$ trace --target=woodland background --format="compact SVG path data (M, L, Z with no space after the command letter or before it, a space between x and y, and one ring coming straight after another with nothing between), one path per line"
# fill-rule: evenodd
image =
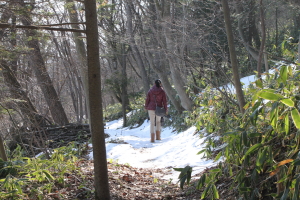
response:
M130 111L143 107L145 95L157 78L161 79L170 104L170 112L176 123L172 124L178 131L198 121L195 109L205 105L199 99L205 100L214 95L216 91L204 92L211 88L217 88L218 100L222 100L222 109L218 110L218 119L225 119L230 114L245 113L246 105L251 98L244 93L239 78L254 74L259 78L280 62L286 64L296 64L299 54L300 1L294 0L243 0L221 1L203 0L199 1L179 0L116 0L106 1L97 1L97 19L100 57L102 105L105 121L122 117L124 126L130 126L136 123L142 123L147 117L146 113L140 112L133 118L126 115ZM45 150L51 142L46 139L45 129L61 130L61 126L77 127L82 126L88 129L89 113L89 95L86 40L86 8L83 1L63 0L46 1L42 0L12 0L8 1L0 1L0 71L0 115L1 119L0 124L1 136L12 152L19 143L24 143L23 139L18 139L19 135L27 135L27 141L23 147L30 156L37 154L36 149ZM216 129L202 120L197 125L199 129L206 127L211 134ZM230 92L223 87L232 82L236 89L234 93ZM278 196L283 192L282 188L277 190Z

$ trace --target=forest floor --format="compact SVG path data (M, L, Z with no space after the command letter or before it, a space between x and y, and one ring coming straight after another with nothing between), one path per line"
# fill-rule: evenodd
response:
M188 200L201 199L202 190L197 190L195 186L201 174L193 175L194 181L191 181L189 186L185 185L182 191L178 184L159 178L168 174L171 169L158 169L136 168L122 164L108 162L108 174L111 200L176 200L183 199ZM84 200L90 200L94 199L94 164L92 160L83 160L76 164L81 168L81 171L73 174L66 174L66 183L62 185L57 184L52 188L53 192L45 195L45 199L61 199ZM227 200L233 199L228 188L222 186L222 192L220 195L220 199ZM224 184L225 180L220 181L220 186ZM207 168L204 172L208 170Z
M188 185L184 185L183 189L179 188L179 184L175 184L174 181L163 179L174 170L172 167L160 168L139 168L131 166L127 164L122 164L108 160L107 165L111 200L175 200L184 199L188 200L201 199L203 188L199 190L196 187L197 183L201 176L201 174L206 172L210 169L207 168L199 174L193 174L191 183ZM49 200L66 200L94 200L94 163L88 156L88 155L92 149L87 149L85 158L83 158L75 164L81 169L65 175L64 184L56 183L51 187L51 192L44 191L43 198ZM232 192L229 188L230 182L228 182L229 178L221 178L216 185L219 191L220 199L227 200L235 199L232 194ZM82 127L77 127L75 132L72 125L69 129L65 128L62 130L60 135L64 135L66 131L70 134L74 134L81 131ZM32 194L29 189L23 192L26 192L29 200L41 199L36 196L38 194ZM89 137L82 138L76 136L76 138L81 138L86 143L90 137L88 134ZM40 184L35 183L38 185L26 186L29 187L36 187ZM55 143L61 147L65 144ZM56 128L54 131L57 132Z

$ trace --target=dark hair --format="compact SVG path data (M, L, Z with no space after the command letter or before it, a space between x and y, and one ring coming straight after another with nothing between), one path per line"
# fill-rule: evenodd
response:
M155 83L156 87L159 87L157 88L161 87L161 82L158 78L156 81L155 79Z

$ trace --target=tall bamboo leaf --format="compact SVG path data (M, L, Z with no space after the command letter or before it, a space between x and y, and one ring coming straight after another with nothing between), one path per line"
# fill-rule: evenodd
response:
M298 200L299 198L299 186L300 180L299 176L296 180L296 183L294 189L293 199L291 200Z
M214 199L219 199L220 198L219 195L218 191L215 185L214 184L212 188L213 192L213 195Z
M293 103L295 102L290 99L281 99L280 101L286 105L290 107L294 107L295 104Z
M270 114L271 120L271 125L275 128L277 127L278 115L278 105L276 105L271 107L274 107L271 112L271 116ZM277 102L274 103L277 104Z
M263 88L263 85L261 79L259 79L255 81L256 86L260 88Z
M287 66L282 66L280 70L280 77L283 82L286 82L288 75L288 71Z
M198 182L197 189L198 189L202 188L205 184L206 178L206 174L203 174L199 180Z
M210 190L211 186L211 184L208 184L204 191L203 192L201 196L201 200L202 199L206 198L207 195L209 190Z
M259 152L258 159L256 160L256 164L259 168L260 167L264 164L264 162L266 159L267 150L265 148L260 154Z
M285 131L286 135L289 135L290 131L290 124L289 115L286 115L285 118Z
M294 123L297 129L300 129L300 115L297 109L293 109L291 112L291 115Z
M264 99L274 101L279 101L279 100L284 98L282 95L273 93L266 91L263 90L259 92L258 96Z
M242 159L243 161L245 158L245 157L252 153L256 150L260 148L262 145L263 144L259 143L257 144L256 144L250 147L245 154Z

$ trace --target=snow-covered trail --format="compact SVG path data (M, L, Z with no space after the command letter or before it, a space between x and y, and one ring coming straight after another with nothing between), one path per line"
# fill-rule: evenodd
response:
M180 133L173 133L171 128L164 128L162 131L162 140L154 143L150 143L150 122L147 120L139 127L132 129L126 128L122 128L122 119L107 123L105 127L105 132L111 136L106 139L107 158L116 161L121 164L128 164L133 167L142 168L166 168L170 169L168 175L162 178L169 180L177 181L179 173L171 168L180 168L188 165L193 167L193 174L199 173L206 168L215 165L212 160L207 160L202 158L202 155L196 155L202 149L203 145L202 143L204 139L200 139L198 135L194 135L196 128L192 127L185 131ZM115 143L117 141L120 143ZM92 157L91 153L90 157Z

